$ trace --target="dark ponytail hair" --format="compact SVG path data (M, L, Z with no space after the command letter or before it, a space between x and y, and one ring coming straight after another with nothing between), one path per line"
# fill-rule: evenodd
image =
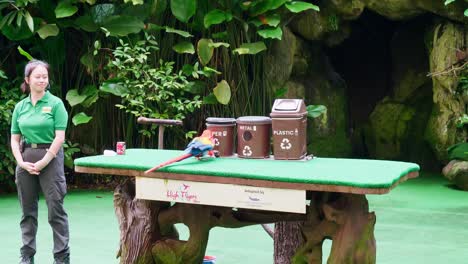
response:
M32 72L35 68L39 66L43 66L49 73L49 64L43 61L39 60L30 60L26 65L24 71L24 76L25 78L29 77ZM29 94L30 93L30 89L29 84L27 84L25 80L24 80L20 87L23 93Z

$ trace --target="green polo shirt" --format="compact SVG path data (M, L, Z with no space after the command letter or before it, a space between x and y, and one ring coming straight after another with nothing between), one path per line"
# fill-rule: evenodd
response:
M17 103L12 116L11 133L23 135L26 143L52 143L55 137L55 130L65 130L67 126L68 118L67 112L61 99L53 95L48 90L43 97L33 106L29 96Z

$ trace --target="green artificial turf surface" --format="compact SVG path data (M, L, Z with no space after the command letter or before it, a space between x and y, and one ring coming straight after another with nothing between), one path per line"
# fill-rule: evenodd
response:
M381 160L355 159L317 158L307 161L255 159L225 158L212 159L199 161L193 157L170 165L157 170L165 172L226 177L233 177L284 182L349 186L367 188L389 188L402 177L410 172L419 171L419 166L414 163ZM128 149L125 155L109 156L92 156L75 159L75 166L111 168L141 170L146 170L161 163L183 154L183 151L169 150L143 149Z

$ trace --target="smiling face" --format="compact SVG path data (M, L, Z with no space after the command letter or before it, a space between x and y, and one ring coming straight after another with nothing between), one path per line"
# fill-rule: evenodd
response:
M41 65L38 65L38 66L34 68L29 76L30 77L25 77L25 81L29 86L32 93L40 93L45 92L46 89L49 83L49 76L47 68Z

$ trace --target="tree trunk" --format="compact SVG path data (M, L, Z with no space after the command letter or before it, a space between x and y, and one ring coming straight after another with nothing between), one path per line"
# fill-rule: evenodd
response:
M159 211L161 207L167 207L168 203L164 203L155 201L141 200L134 199L135 193L135 187L133 182L129 180L123 184L118 186L114 193L114 203L116 216L119 222L120 234L120 247L117 255L120 259L120 264L147 264L154 263L152 256L151 249L154 242L161 238L161 234L159 229L159 225L155 224Z
M304 240L301 234L301 230L302 222L279 222L275 224L274 243L274 264L290 264L292 258L296 251L304 242Z

